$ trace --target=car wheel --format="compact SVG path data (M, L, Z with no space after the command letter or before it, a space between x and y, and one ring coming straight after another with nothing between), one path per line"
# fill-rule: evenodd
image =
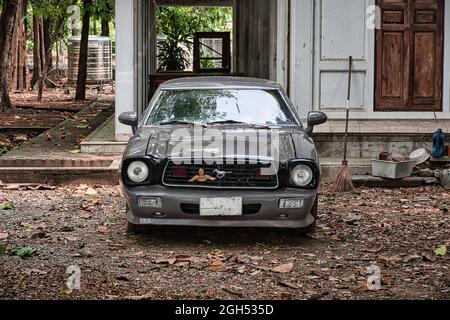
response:
M303 228L297 229L296 228L295 233L301 235L314 234L316 231L317 220L318 212L318 196L317 196L313 206L310 213L314 217L314 221L310 226Z
M138 225L127 222L126 232L129 234L137 234L135 235L142 234L149 234L151 229L150 226L146 225Z
M127 221L126 229L126 233L129 234L148 234L150 231L150 226L146 225L138 225L131 223ZM127 203L126 205L126 211L127 213L130 209Z

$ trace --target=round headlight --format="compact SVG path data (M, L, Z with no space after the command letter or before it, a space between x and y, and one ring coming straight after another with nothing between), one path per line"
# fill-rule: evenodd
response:
M135 183L139 183L143 182L148 178L149 174L149 169L147 165L143 162L141 161L134 161L128 166L127 173L128 177L131 181Z
M313 178L313 172L312 170L309 166L301 164L303 165L297 165L291 172L291 179L294 184L295 185L299 187L304 187L308 185L312 182Z

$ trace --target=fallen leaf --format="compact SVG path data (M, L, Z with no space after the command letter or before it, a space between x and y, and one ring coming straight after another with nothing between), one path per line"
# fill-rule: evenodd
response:
M292 270L294 265L292 264L294 263L287 263L289 264L285 264L275 267L276 268L272 268L272 271L278 273L290 273Z
M367 285L366 283L363 283L361 284L357 287L353 289L352 288L352 292L356 293L361 292L365 292L370 291L370 290Z
M70 226L65 226L61 228L58 230L61 232L71 232L75 231L75 228Z
M204 297L204 298L209 299L215 299L217 296L217 291L213 289L209 289L205 292Z
M116 280L122 281L129 282L130 280L127 276L123 275L120 275L116 277Z
M170 257L172 258L164 258L156 259L155 258L154 263L158 264L162 264L173 265L176 263L176 258L174 257Z
M83 134L78 134L76 141L79 143L82 143L87 137Z
M85 123L85 124L80 125L75 128L79 129L86 129L90 128L90 124L89 123Z
M303 288L302 291L303 294L310 295L315 295L316 293L317 292L313 290L308 288Z
M97 195L97 191L94 188L90 187L85 191L85 195L89 196L93 196Z
M410 255L406 257L403 260L403 262L408 263L412 261L422 259L422 256L416 255Z
M28 141L29 140L29 136L26 134L18 134L13 136L13 140L14 142L23 143Z
M207 269L211 271L216 272L224 271L226 267L225 263L219 260L217 260L207 266Z
M51 136L50 132L46 132L46 137L47 141L52 141L53 139L52 134Z
M61 293L67 295L69 295L73 293L73 289L69 288L66 283L61 290Z
M435 262L437 259L435 252L431 251L427 251L422 254L423 260L427 262Z
M443 246L439 247L439 248L435 250L435 254L438 256L445 256L447 253L447 248L446 246Z
M283 300L288 301L286 300L291 300L293 299L293 295L289 293L283 292L279 293L276 297L275 295L274 300Z
M9 234L7 233L0 233L0 240L4 240L8 238L9 236Z
M232 287L223 287L222 289L226 292L237 296L239 297L243 297L242 288Z
M47 225L45 223L33 224L25 222L21 222L20 225L23 227L32 231L35 230L43 230L47 228Z
M297 284L287 281L279 281L279 285L293 289L299 289L299 286Z
M194 261L195 259L194 257L186 255L178 255L177 257L176 255L176 260L177 264L179 262L187 262L189 263Z
M377 256L376 259L379 263L382 263L386 265L392 265L397 263L401 261L403 261L403 259L397 256L390 257L382 256Z
M4 203L0 205L0 209L3 210L11 210L15 208L14 203L11 201L8 201L4 202Z
M362 250L365 252L372 253L378 253L383 250L383 245L382 244L378 245L373 247L374 248Z
M92 215L88 214L83 214L79 217L86 220L88 220L92 218Z
M82 205L81 208L82 209L85 211L90 212L92 212L96 210L96 207L91 205Z
M81 150L79 149L76 149L69 151L69 153L74 154L80 154L81 152Z
M148 294L136 296L129 296L122 298L125 300L131 300L135 301L144 300L153 300L154 298L153 294L151 293Z
M66 236L65 239L70 242L75 242L80 240L80 238L73 236Z
M102 233L106 233L108 232L108 228L105 226L99 226L97 229L98 232Z

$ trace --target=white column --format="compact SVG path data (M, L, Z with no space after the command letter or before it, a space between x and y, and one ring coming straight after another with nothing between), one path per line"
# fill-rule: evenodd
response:
M308 112L312 110L313 100L313 63L314 23L314 0L296 0L291 2L291 50L290 55L291 59L290 64L290 94L292 102L297 108L301 117L306 118Z
M134 100L134 56L134 21L135 17L134 4L134 0L115 0L115 9L116 15L115 19L116 25L116 82L115 113L116 118L115 127L115 133L116 141L127 141L131 135L131 128L123 125L118 122L118 117L121 113L129 111L135 111Z
M277 59L276 64L276 81L281 84L284 89L287 90L288 78L288 38L289 32L288 28L289 26L288 22L289 18L289 4L288 0L277 0L276 4L277 8L276 13L277 14L276 21L277 26L276 29L276 55Z

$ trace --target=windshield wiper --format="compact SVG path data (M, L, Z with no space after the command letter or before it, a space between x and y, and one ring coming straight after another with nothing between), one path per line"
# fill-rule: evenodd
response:
M220 121L212 122L208 123L208 125L233 124L249 126L254 128L261 129L271 129L271 126L267 125L253 124L239 121L233 120L223 120L225 121Z
M208 125L225 124L249 124L244 122L233 120L224 120L222 121L217 121L208 123Z
M157 124L161 126L170 125L191 125L195 126L200 124L197 124L192 122L176 120L170 120L172 121L168 121Z

